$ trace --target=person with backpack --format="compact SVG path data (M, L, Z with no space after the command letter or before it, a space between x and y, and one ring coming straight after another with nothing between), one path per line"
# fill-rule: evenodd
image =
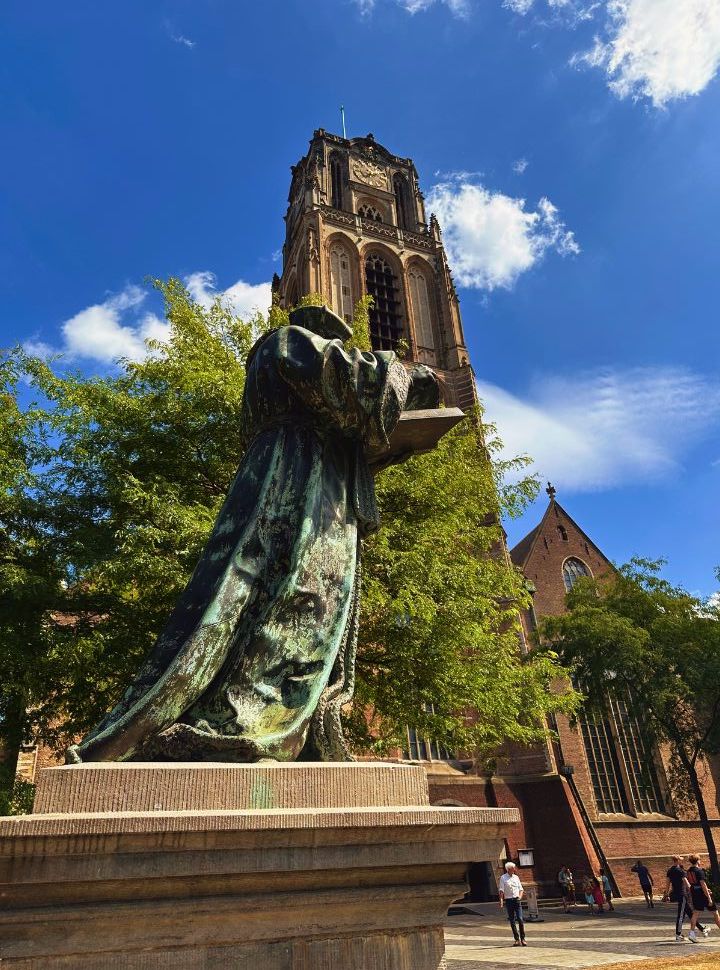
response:
M675 943L685 943L685 938L681 931L685 915L692 920L693 910L690 894L690 885L683 866L683 856L672 856L673 865L667 871L667 880L664 898L677 903ZM697 921L694 928L699 928L704 935L709 935L705 932L705 928Z

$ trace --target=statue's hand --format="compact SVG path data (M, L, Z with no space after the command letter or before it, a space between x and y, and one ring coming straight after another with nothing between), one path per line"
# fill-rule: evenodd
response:
M424 365L415 365L410 372L410 385L404 410L417 410L437 408L440 402L440 387L437 377L431 369Z

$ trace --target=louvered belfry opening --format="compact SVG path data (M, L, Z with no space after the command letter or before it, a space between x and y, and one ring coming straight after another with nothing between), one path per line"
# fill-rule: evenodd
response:
M397 278L384 258L378 254L369 254L365 261L366 287L368 294L373 297L374 304L369 312L371 341L374 350L395 350L402 335L402 327L400 319Z
M333 207L340 210L344 208L343 203L343 189L342 166L340 157L337 153L333 153L330 158L331 188L331 203Z

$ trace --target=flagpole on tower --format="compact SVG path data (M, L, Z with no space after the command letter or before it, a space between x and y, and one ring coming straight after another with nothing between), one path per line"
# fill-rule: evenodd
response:
M344 105L340 105L340 109L342 124L343 139L347 138L346 132L345 113Z

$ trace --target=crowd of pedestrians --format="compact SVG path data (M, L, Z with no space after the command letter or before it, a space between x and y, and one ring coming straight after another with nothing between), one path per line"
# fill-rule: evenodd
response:
M672 856L672 866L666 871L666 887L659 901L675 903L677 907L675 919L675 942L686 943L682 926L687 918L690 925L687 940L695 944L709 935L711 928L701 922L702 914L707 913L720 929L720 915L698 855L690 853L687 868L683 856ZM614 911L612 882L607 871L580 875L578 890L573 872L564 864L557 875L564 911L575 911L578 905L587 905L592 915L601 915L606 911ZM499 883L500 907L505 908L514 939L514 946L527 946L522 905L524 889L513 862L507 862ZM639 859L630 871L637 876L647 907L655 908L655 882L648 868Z

